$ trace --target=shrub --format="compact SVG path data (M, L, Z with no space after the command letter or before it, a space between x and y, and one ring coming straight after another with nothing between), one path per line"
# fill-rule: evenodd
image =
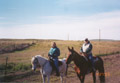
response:
M31 64L17 63L8 63L7 66L7 73L20 71L24 71L31 70ZM0 67L0 73L4 72L6 67L6 65L5 64L1 64Z
M14 69L16 71L23 71L31 69L31 64L29 64L19 63L18 65L17 63Z

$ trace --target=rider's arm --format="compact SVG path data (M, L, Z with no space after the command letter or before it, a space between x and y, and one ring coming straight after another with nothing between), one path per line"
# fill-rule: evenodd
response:
M83 48L81 46L80 52L82 53L83 52Z
M48 56L52 56L52 48L51 48L48 53Z
M50 56L49 52L48 55L49 56Z
M60 56L60 51L58 47L57 50L57 56Z
M60 56L60 52L59 48L55 48L57 49L54 51L53 57L57 57Z
M86 53L89 53L92 49L92 45L91 43L88 49L87 47Z

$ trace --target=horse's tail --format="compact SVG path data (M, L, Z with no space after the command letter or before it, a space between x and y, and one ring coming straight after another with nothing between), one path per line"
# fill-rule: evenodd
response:
M66 70L65 74L67 77L68 65L69 64L66 64Z
M98 69L99 73L100 83L105 83L105 76L104 65L103 61L99 56L100 61L101 61Z

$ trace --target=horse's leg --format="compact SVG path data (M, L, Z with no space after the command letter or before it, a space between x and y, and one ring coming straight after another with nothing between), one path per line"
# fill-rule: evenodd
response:
M77 75L80 81L81 81L80 76L81 75L77 73Z
M66 83L66 79L67 75L66 72L66 68L63 73L60 73L61 77L62 78L64 83Z
M66 83L66 78L67 76L65 72L63 75L63 77L64 83Z
M100 83L105 83L105 73L103 60L99 57L99 61L100 63L96 65L98 65L98 69L99 73Z
M43 83L45 83L46 79L46 76L44 75L42 75L43 81Z
M43 83L45 83L45 81L46 77L43 73L42 67L40 70L42 77L42 79Z
M61 83L63 83L63 73L60 73L60 75Z
M84 83L85 75L79 75L79 80L80 78L81 83Z
M93 83L96 83L96 72L94 72L92 73L93 77Z
M82 74L77 73L77 75L81 83L84 83L85 75L80 75Z
M49 83L50 76L48 74L47 78L47 82Z

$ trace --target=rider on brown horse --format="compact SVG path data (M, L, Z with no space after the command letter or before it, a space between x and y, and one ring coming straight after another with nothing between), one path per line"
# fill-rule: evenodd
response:
M94 64L94 62L92 52L92 45L88 39L87 37L85 40L85 42L82 46L80 50L80 51L85 57L86 58L87 56L88 61L90 61L93 71L95 71Z

